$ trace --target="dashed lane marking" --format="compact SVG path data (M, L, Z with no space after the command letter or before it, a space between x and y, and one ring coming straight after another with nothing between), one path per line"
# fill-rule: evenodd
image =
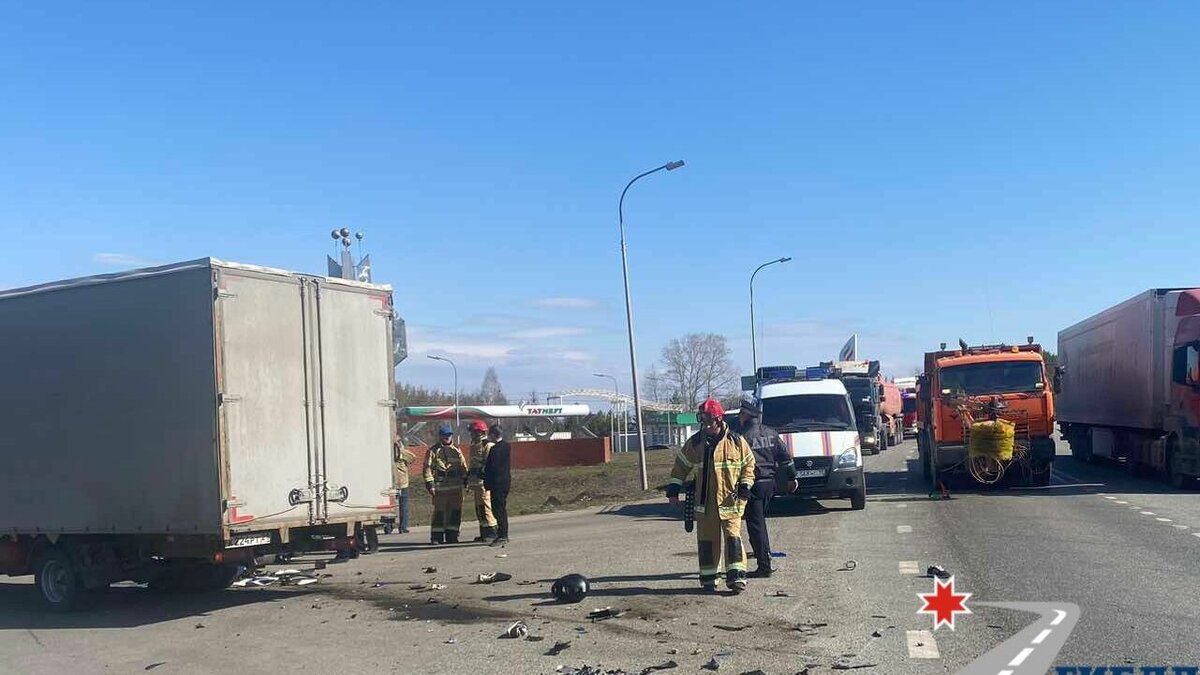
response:
M912 526L906 525L900 525L896 527L897 533L904 534L912 532Z
M915 575L919 574L919 565L918 561L898 561L898 569L900 574L909 575Z
M1115 501L1114 503L1118 505L1126 505L1129 503L1126 501Z
M1116 500L1117 498L1113 496L1104 496L1105 499L1112 500Z
M1183 530L1189 529L1189 526L1180 524L1173 524L1170 526L1176 529Z
M1008 665L1012 667L1018 667L1023 663L1034 650L1031 646L1022 650Z
M1172 519L1160 517L1154 519L1157 520L1155 521L1166 523L1171 523Z
M1043 630L1037 637L1032 640L1032 644L1039 645L1052 633L1052 629L1047 628Z
M1054 609L1056 610L1052 610L1056 613L1056 618L1051 621L1050 626L1056 626L1060 625L1067 615L1066 611Z
M906 631L906 640L910 659L940 659L940 654L938 648L931 631L919 630Z
M903 504L898 504L897 503L896 508L907 508L908 506L908 504L907 504L901 503Z
M1194 537L1200 538L1200 532L1195 532L1193 533L1192 533Z
M1149 516L1153 516L1157 515L1156 513L1149 511L1143 511L1139 513L1142 515Z

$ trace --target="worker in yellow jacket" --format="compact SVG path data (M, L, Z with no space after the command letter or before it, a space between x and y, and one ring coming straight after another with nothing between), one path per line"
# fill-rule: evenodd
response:
M726 575L726 586L736 594L746 589L747 558L741 532L742 517L754 482L755 458L752 450L746 440L728 428L724 421L724 411L719 402L709 399L700 406L698 414L701 431L689 438L677 455L667 490L668 498L673 505L678 504L680 492L689 484L694 485L700 583L706 591L715 592L717 581L723 570Z
M474 495L475 511L481 534L473 541L480 542L490 542L497 537L497 523L493 512L490 495L484 484L483 477L483 470L490 450L494 444L487 436L488 425L479 419L471 423L470 468L468 474L468 486Z
M466 478L465 460L461 450L453 444L453 428L449 425L442 425L439 430L439 442L430 448L426 454L423 473L426 489L433 501L433 513L431 523L431 544L458 543Z
M402 534L409 533L409 520L410 516L409 495L410 472L409 466L415 459L415 455L405 448L401 440L397 439L394 443L393 483L397 493L398 516L397 521L397 529Z

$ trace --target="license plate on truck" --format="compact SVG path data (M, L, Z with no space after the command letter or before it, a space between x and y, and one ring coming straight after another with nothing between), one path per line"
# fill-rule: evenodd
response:
M809 478L824 477L826 473L825 469L804 469L798 471L797 474L798 478Z
M272 543L272 537L268 534L263 534L259 535L245 535L233 537L227 548L239 548L244 547L268 545Z

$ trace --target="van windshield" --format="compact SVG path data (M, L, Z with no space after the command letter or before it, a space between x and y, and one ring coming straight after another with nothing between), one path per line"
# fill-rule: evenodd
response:
M1042 391L1036 386L1043 381L1041 364L1033 361L1006 361L981 363L943 368L940 372L940 380L941 388L969 395L1033 392Z
M847 402L846 396L835 394L800 394L796 395L766 398L763 399L763 423L779 432L790 432L832 430L842 430L854 428L854 419Z

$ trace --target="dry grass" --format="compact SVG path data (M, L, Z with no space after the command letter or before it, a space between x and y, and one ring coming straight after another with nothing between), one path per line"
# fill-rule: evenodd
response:
M653 450L646 452L647 472L651 492L641 491L636 453L618 453L607 465L579 466L513 470L513 485L509 500L510 516L585 508L602 504L635 501L661 495L655 489L664 485L669 476L675 452L671 450ZM421 485L414 483L410 491L411 525L428 525L432 511L431 501ZM464 521L475 520L471 493L466 493L464 505Z

